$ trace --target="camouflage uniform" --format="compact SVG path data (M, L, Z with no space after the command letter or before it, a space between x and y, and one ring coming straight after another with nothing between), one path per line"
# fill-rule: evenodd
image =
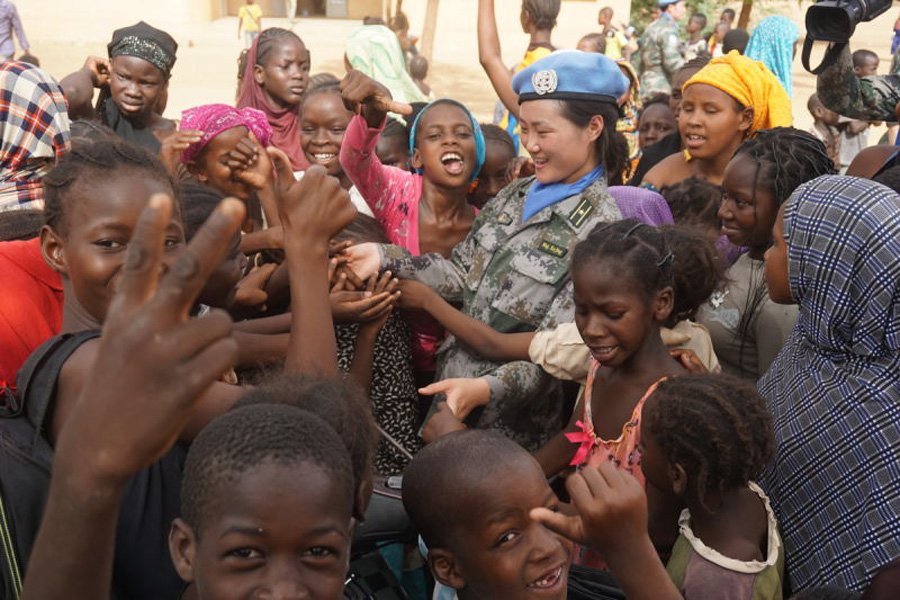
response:
M684 63L679 36L679 28L676 22L664 13L660 18L649 25L642 36L642 43L639 62L641 97L645 98L660 93L671 93L671 80L674 74Z
M414 279L426 284L449 301L462 302L464 313L488 324L502 333L516 333L555 328L557 324L574 320L573 286L568 271L572 250L598 223L619 220L621 215L602 178L577 195L543 209L523 225L522 213L526 195L534 177L511 183L478 215L467 238L455 247L449 260L434 253L413 257L404 248L388 245L381 246L383 269L391 270L397 277ZM488 405L472 413L466 422L473 427L499 429L529 450L536 450L564 425L559 382L530 361L519 361L502 364L482 358L451 335L437 352L437 379L486 377L492 393Z
M853 72L852 55L848 46L844 47L834 62L825 69L817 78L817 93L822 103L828 108L843 116L859 120L896 122L898 119L894 109L900 101L900 75L890 75L859 77Z

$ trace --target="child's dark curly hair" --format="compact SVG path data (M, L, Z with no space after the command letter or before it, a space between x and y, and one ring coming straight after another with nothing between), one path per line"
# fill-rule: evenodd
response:
M720 222L718 212L722 196L722 187L696 177L690 177L674 185L665 187L660 191L669 206L676 224L692 225L718 230Z
M662 450L668 462L681 465L690 478L694 481L700 502L708 510L715 509L706 505L704 499L708 491L723 493L743 486L760 475L774 450L774 434L771 416L752 382L721 374L703 374L670 378L660 384L644 406L642 425L650 434Z
M598 224L588 235L586 239L577 244L573 252L570 269L573 273L590 261L598 260L611 261L618 269L626 269L635 285L641 287L648 297L667 287L674 287L673 268L673 254L667 246L663 235L659 229L632 219L625 219L615 222Z
M687 225L666 225L659 227L666 244L673 254L674 288L674 304L669 321L670 327L685 319L693 319L702 304L718 289L722 276L720 256L711 238L701 229Z
M74 190L85 184L101 178L108 179L114 172L127 169L141 171L147 176L160 182L170 189L176 208L180 211L180 197L177 187L160 160L146 149L117 137L101 137L93 141L84 139L73 145L72 150L61 158L57 165L43 178L44 194L44 216L46 224L59 234L65 236L67 229L65 219L68 198Z

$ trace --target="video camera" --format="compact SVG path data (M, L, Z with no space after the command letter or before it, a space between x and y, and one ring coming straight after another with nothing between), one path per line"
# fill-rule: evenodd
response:
M811 6L807 11L805 21L807 32L807 37L817 41L823 41L835 43L847 43L854 32L857 24L864 21L870 21L879 16L889 9L891 5L891 0L824 0Z
M832 62L840 49L848 43L858 23L872 20L884 13L891 7L892 0L823 0L811 6L807 11L805 21L807 34L803 49L802 60L804 68L817 75ZM839 45L827 53L821 64L815 69L809 68L809 57L812 46L815 41L823 41Z

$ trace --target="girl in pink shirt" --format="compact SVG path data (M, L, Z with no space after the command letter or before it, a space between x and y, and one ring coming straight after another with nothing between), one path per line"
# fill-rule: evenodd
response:
M388 111L410 113L410 106L393 102L388 89L356 70L349 72L341 85L344 102L361 107L347 129L340 153L341 165L386 231L391 243L403 247L415 255L433 252L449 257L454 246L466 237L478 211L467 202L467 192L480 171L484 161L485 145L481 130L476 120L463 104L445 98L426 105L413 122L410 138L411 164L416 173L382 165L375 152L379 135L385 124ZM442 328L429 317L422 315L414 318L415 350L415 366L420 373L435 371L434 354L444 335Z

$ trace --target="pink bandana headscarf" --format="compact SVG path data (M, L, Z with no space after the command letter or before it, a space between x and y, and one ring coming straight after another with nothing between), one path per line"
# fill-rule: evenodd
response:
M185 164L196 159L211 140L224 131L235 127L244 126L253 134L263 147L269 146L272 136L272 129L264 112L253 108L238 109L222 104L210 104L192 108L183 112L180 126L181 130L197 130L203 133L201 140L191 145L182 153L181 162Z

